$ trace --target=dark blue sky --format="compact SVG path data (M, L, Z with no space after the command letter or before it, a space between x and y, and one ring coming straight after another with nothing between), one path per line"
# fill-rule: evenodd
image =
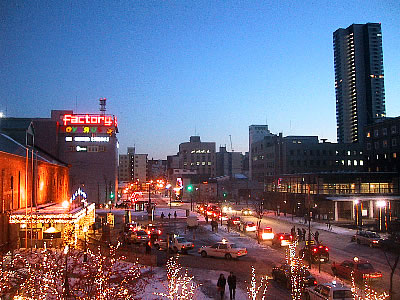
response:
M146 153L155 158L163 158L178 151L179 143L187 141L196 131L204 141L215 141L217 146L227 144L229 150L229 135L231 135L235 151L248 151L248 126L252 124L265 124L266 119L272 132L287 135L316 135L336 142L335 103L332 34L339 27L347 27L353 23L382 22L387 116L400 116L400 1L135 1L6 1L0 2L0 110L13 117L49 117L51 109L75 109L76 98L79 113L98 112L98 98L106 96L108 112L117 115L119 122L120 153L126 153L126 147L136 145L137 152Z

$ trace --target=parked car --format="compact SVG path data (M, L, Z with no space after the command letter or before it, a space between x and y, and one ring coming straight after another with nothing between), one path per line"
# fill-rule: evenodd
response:
M332 271L335 276L346 278L350 279L353 271L354 273L354 277L355 281L362 282L366 276L369 280L374 281L378 280L382 278L382 272L375 270L371 263L365 260L361 260L356 257L352 260L346 260L339 264L340 263L333 262L331 266Z
M304 300L317 300L321 299L326 300L354 300L353 293L351 288L346 286L341 283L336 283L336 281L331 282L333 283L328 283L320 284L314 287L309 287L305 289L304 296Z
M247 249L245 248L237 248L235 244L224 241L215 244L211 246L205 246L201 247L198 251L201 255L203 257L211 256L216 257L223 257L227 259L238 258L247 255Z
M323 262L324 263L329 262L329 249L328 247L321 244L316 244L312 245L307 245L302 249L301 249L299 253L300 257L306 260L310 260L315 263L319 262Z
M281 265L273 268L272 271L272 276L274 281L277 281L282 282L289 290L291 287L291 266L287 264L283 264ZM318 283L317 282L314 276L313 277L307 269L308 268L302 267L300 270L301 274L302 274L301 278L303 278L303 282L304 286L308 287L309 286L314 286Z
M387 238L379 240L379 245L383 250L387 251L391 251L395 253L399 253L400 251L400 235L398 232L397 234L393 233L394 234L390 234Z
M359 244L363 244L367 245L372 248L373 247L379 247L379 242L381 239L381 237L375 232L370 231L366 231L360 230L361 231L357 231L357 232L353 238L356 243Z
M272 245L277 245L281 247L290 245L293 241L293 236L289 233L278 233L276 234L275 234L273 239L272 240Z

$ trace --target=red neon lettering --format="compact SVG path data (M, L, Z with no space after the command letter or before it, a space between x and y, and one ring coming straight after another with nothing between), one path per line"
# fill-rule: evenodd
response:
M86 124L92 123L89 121L89 115L87 115L85 116L86 120Z
M105 116L104 121L105 125L107 126L111 126L113 122L112 121L112 117L110 116Z
M91 116L90 119L90 123L95 124L99 124L98 117L96 116Z
M78 119L78 123L81 124L85 124L85 116L79 116Z

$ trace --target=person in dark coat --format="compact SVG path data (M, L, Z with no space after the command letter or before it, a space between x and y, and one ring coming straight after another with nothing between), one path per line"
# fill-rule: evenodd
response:
M302 238L304 242L306 239L306 231L303 227L302 230Z
M220 276L217 283L217 287L219 294L220 292L221 300L225 297L224 296L225 290L226 280L223 274L220 274Z
M319 233L317 230L314 235L315 240L318 245L319 242Z
M236 280L236 276L232 273L234 272L230 272L230 275L229 275L227 280L230 293L230 300L235 299Z

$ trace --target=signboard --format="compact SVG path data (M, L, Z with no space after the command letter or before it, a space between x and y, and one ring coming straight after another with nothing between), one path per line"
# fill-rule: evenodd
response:
M63 123L64 126L73 125L85 125L100 126L104 126L108 127L113 126L117 127L117 120L115 116L107 115L95 115L89 114L81 115L69 114L65 114L62 119Z
M107 222L110 226L114 226L114 214L112 213L107 213Z

